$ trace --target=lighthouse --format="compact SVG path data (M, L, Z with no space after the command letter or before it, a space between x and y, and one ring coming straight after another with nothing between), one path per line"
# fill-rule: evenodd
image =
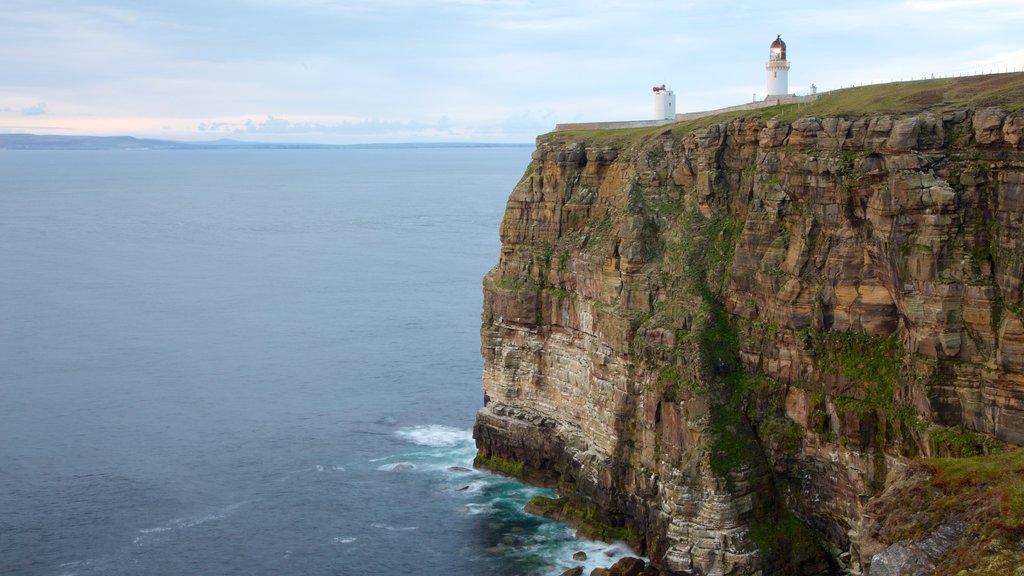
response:
M668 89L663 85L653 87L655 100L654 107L654 120L671 120L675 118L675 95L673 91Z
M788 71L790 64L786 56L786 46L785 42L781 40L780 34L770 46L769 60L766 65L767 77L767 98L788 95Z

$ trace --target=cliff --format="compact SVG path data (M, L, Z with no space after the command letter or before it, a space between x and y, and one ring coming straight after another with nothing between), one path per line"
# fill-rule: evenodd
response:
M501 230L501 260L485 277L482 345L485 397L475 425L479 465L555 487L562 499L536 502L594 535L629 540L664 574L984 573L1002 574L1024 562L1024 454L1015 448L1024 442L1024 74L1010 74L850 89L823 96L817 101L639 130L556 132L539 138L533 160L509 198Z

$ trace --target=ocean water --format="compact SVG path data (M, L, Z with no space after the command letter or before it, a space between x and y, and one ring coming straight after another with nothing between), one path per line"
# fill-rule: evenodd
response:
M497 232L506 197L529 160L529 148L452 149L48 152L0 151L0 574L9 575L560 574L578 549L589 553L587 567L608 566L626 549L574 538L571 528L525 514L521 506L541 489L469 469L475 452L469 430L481 401L479 341L480 278L499 256Z

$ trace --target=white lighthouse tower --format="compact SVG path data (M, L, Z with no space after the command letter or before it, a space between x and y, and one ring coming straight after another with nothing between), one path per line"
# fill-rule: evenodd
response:
M671 120L675 118L676 108L675 95L673 91L666 89L665 84L653 87L655 99L654 106L654 120Z
M781 40L781 34L777 38L770 46L770 51L769 60L766 65L767 77L767 98L788 95L788 72L790 64L786 57L786 46L785 42Z

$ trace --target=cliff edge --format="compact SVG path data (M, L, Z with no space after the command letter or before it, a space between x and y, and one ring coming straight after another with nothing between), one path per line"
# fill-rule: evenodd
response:
M558 488L561 499L536 501L593 535L630 541L664 574L1009 574L1024 560L1024 365L1024 73L892 84L839 91L814 101L639 130L559 132L540 137L529 168L510 196L501 229L501 261L485 276L482 345L485 399L474 429L478 465Z

